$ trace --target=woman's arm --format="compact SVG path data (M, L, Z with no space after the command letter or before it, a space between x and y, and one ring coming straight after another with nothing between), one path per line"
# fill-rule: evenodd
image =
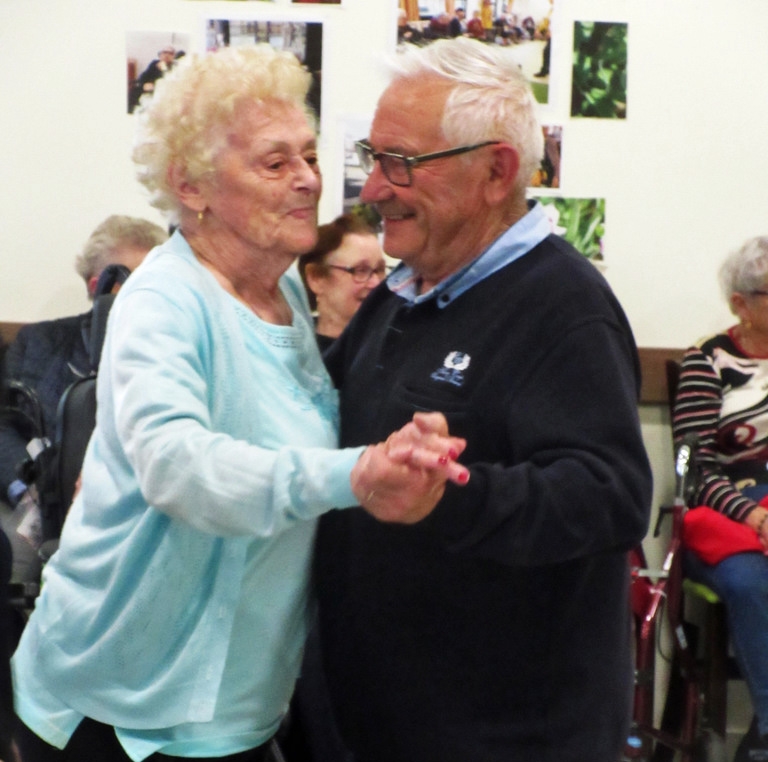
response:
M758 505L754 501L744 496L722 470L717 457L718 450L717 439L719 422L723 401L723 383L709 357L696 346L687 351L683 359L677 392L674 405L672 422L674 439L677 445L688 433L697 436L696 460L700 477L695 496L697 504L706 505L738 521L745 522Z

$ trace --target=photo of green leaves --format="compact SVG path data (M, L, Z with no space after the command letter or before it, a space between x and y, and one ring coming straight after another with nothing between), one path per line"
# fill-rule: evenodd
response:
M571 117L585 117L625 119L627 114L627 51L628 25L624 23L576 21L574 27L573 63L571 109Z
M598 198L537 197L549 219L554 233L563 237L587 258L596 261L603 261L603 237L605 233L605 198Z

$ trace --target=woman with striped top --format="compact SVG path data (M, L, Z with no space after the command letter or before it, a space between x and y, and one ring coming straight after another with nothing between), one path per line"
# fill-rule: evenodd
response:
M674 409L673 428L676 442L693 433L698 439L696 459L700 475L693 504L709 506L735 521L751 527L768 553L768 236L751 239L727 258L720 270L721 285L729 306L740 321L732 327L700 342L685 353ZM715 564L708 564L689 553L687 574L713 588L726 605L734 651L750 690L756 717L734 760L758 759L753 752L765 749L768 758L768 572L768 556L757 552L741 552L729 556Z

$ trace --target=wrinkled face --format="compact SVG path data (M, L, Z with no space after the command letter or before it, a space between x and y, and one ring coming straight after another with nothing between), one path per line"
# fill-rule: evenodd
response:
M341 246L326 257L325 264L328 268L328 273L313 280L311 286L316 295L319 315L332 316L345 325L352 317L370 291L378 285L383 278L384 257L377 236L368 234L349 233L343 237ZM379 273L374 272L367 281L360 283L355 280L353 274L336 268L365 266L373 270L379 269Z
M206 225L216 226L219 233L255 252L293 258L311 249L317 238L317 207L322 185L317 156L315 134L301 109L283 102L274 101L261 104L249 103L238 110L228 126L223 147L214 159L214 179L201 183L207 204Z
M483 247L486 211L483 198L483 187L488 147L461 156L452 156L424 162L413 167L411 187L396 186L387 181L377 160L361 193L362 201L374 204L383 218L385 251L391 256L402 260L428 279L439 281L475 257ZM444 79L426 77L413 80L395 80L380 99L371 128L369 141L374 151L412 156L456 148L442 136L441 121L450 86Z

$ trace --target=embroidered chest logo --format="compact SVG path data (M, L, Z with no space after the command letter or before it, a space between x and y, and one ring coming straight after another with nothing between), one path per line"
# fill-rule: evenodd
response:
M470 355L457 351L452 351L446 357L443 362L443 366L431 374L431 378L436 381L443 381L459 387L463 385L464 381L464 377L463 372L469 367L470 361Z

